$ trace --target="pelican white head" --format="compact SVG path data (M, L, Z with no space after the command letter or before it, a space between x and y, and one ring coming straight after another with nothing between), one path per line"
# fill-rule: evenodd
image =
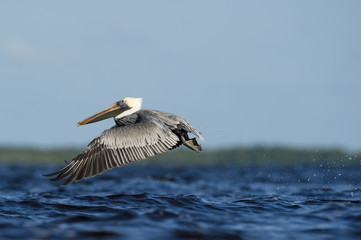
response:
M117 102L117 104L120 106L126 105L124 106L129 109L123 112L122 112L114 117L116 119L118 119L128 115L132 114L141 109L142 105L142 101L143 99L141 98L126 97Z

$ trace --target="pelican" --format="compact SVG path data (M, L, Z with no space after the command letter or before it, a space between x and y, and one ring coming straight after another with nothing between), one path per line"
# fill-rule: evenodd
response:
M182 117L169 113L152 110L141 110L142 102L142 98L138 98L126 97L93 115L77 123L78 126L92 123L113 117L116 125L104 131L89 143L88 146L67 165L58 171L44 176L49 177L57 176L49 180L58 181L68 178L61 186L67 185L75 181L77 181L98 175L109 169L122 166L135 161L148 158L175 148L182 144L196 152L202 152L202 146L196 142L196 138L189 139L188 133L191 133L203 141L201 134L191 126L189 122Z

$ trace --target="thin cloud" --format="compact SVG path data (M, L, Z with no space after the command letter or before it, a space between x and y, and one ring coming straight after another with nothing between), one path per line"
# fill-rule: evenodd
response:
M30 44L24 42L16 41L11 41L2 45L0 49L1 53L6 56L9 57L21 60L45 61L54 60L54 56L49 53L48 52L30 45Z

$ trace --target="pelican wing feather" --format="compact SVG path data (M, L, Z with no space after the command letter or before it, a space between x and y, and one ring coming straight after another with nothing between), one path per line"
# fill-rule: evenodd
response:
M50 180L55 181L62 180L69 176L71 176L61 185L64 186L76 181L103 173L105 171L115 167L119 167L134 161L148 158L167 151L180 144L178 136L164 126L162 128L151 122L143 122L119 127L117 126L105 131L98 136L77 156L66 166L62 169L54 173L45 176L58 176Z

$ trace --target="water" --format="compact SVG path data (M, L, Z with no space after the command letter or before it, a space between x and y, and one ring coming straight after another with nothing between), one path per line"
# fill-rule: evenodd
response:
M100 176L60 188L58 183L49 182L40 175L57 169L53 167L37 166L28 167L18 166L0 166L0 238L10 239L189 239L361 239L361 166L347 167L338 166L334 167L317 166L305 167L296 166L274 167L239 166L225 167L168 167L141 165L130 165L125 167L112 170Z

